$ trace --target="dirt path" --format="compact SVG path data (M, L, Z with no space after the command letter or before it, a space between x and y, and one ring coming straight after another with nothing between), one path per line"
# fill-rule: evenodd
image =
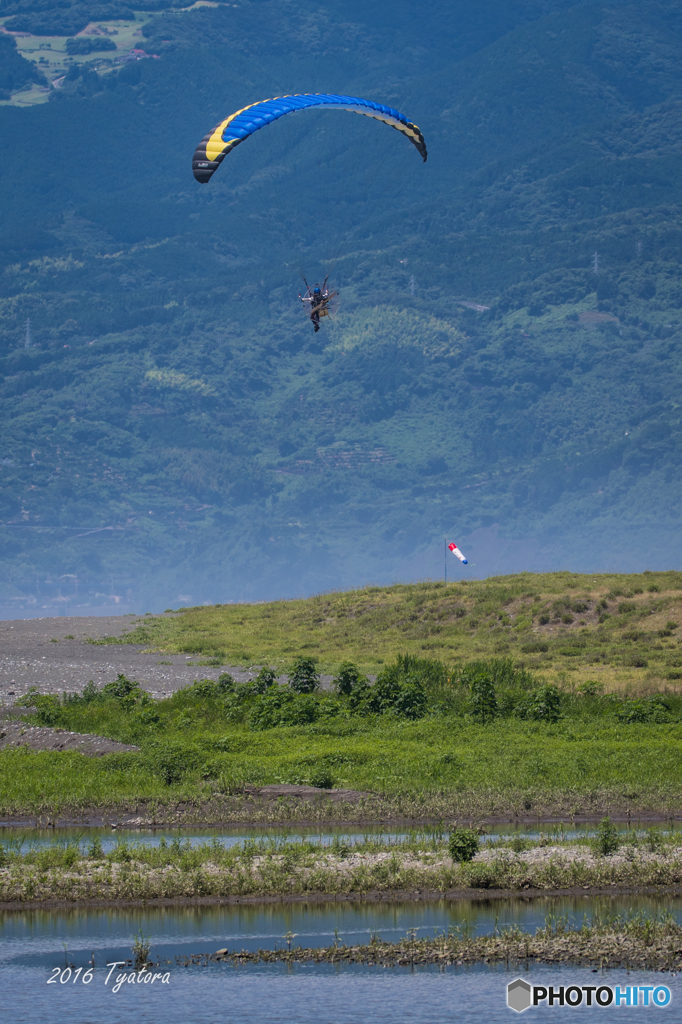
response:
M82 754L98 757L109 753L138 751L139 747L122 743L108 738L92 734L81 734L58 728L40 727L20 722L0 722L0 749L16 747L27 747L31 750L40 751L59 751L72 750Z
M114 680L119 672L136 680L155 697L164 697L200 678L215 678L227 670L239 681L250 680L256 673L241 667L214 667L196 666L192 656L145 654L143 645L113 645L97 646L86 642L87 638L98 638L120 635L140 620L141 616L85 617L62 617L22 620L0 621L0 705L11 705L31 687L36 687L42 694L80 691L91 679L99 686Z
M100 687L116 678L118 672L137 680L154 698L166 697L197 679L217 679L220 674L227 671L240 683L256 676L260 667L232 666L210 667L196 665L196 656L144 653L144 645L94 645L87 642L88 638L117 637L140 621L170 616L127 616L54 617L38 619L0 621L0 706L10 706L33 686L45 694L80 691L91 679ZM322 687L329 687L332 676L322 676Z

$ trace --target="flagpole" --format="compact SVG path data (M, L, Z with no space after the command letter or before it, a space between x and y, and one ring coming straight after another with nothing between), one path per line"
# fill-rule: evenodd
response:
M446 586L447 584L447 537L445 537L444 542L444 580Z

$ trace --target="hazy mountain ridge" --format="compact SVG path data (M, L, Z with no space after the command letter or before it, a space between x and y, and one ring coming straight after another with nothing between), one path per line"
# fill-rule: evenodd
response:
M439 537L453 530L479 571L520 567L510 541L530 568L592 557L600 567L621 564L623 537L637 533L645 564L677 559L679 416L680 76L673 54L681 28L674 3L522 9L514 26L503 4L487 22L467 3L459 37L450 5L429 9L433 24L450 11L447 31L412 25L416 8L400 4L388 30L374 12L348 7L318 56L309 49L320 14L288 12L268 3L158 15L143 30L160 61L131 64L113 75L75 79L55 103L32 110L0 109L12 156L0 179L8 226L0 253L0 335L5 447L0 505L7 598L34 589L36 575L48 597L77 576L82 590L168 603L185 591L193 600L266 596L440 570ZM270 263L251 264L254 237L220 198L229 194L226 164L214 193L195 188L188 168L192 148L210 124L251 97L298 89L305 76L307 91L341 88L372 95L408 109L425 131L431 154L415 191L359 229L335 273L343 296L342 315L317 337L295 311L296 275ZM295 186L307 157L302 144L272 188L284 219L295 219L307 195ZM27 316L40 349L23 347ZM461 299L492 307L480 314L457 305ZM38 160L28 156L36 134L44 141ZM576 555L576 538L587 536L585 554ZM329 153L339 144L335 126L329 133Z

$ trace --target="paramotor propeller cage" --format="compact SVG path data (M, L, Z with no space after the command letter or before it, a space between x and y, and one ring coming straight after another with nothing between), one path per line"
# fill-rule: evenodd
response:
M325 296L327 281L326 277L320 290L321 294L319 299L314 295L314 288L320 286L318 285L311 287L305 279L306 289L305 295L300 298L305 310L305 314L308 319L312 318L313 314L319 314L319 318L333 318L339 310L340 304L340 298L337 291L328 292Z

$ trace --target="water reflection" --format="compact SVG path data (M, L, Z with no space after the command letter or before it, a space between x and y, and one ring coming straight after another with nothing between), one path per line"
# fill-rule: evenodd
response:
M285 935L294 935L294 946L317 947L330 945L336 941L349 945L367 941L374 934L391 941L403 938L410 929L427 936L452 931L470 935L491 933L514 924L531 933L543 925L548 915L564 916L578 925L586 918L642 911L655 917L665 909L682 921L682 898L644 896L628 897L546 897L531 900L513 899L406 901L374 902L364 901L315 903L311 902L113 909L19 910L0 913L0 965L55 965L63 961L65 944L71 961L78 966L88 962L94 950L97 963L129 957L133 936L140 931L151 938L153 958L169 959L178 955L213 952L219 948L255 950L285 948Z
M430 1024L446 1022L469 1024L509 1021L505 985L520 972L515 965L505 966L386 968L357 965L254 965L216 964L188 969L170 965L168 984L144 987L124 984L115 995L106 983L107 963L129 959L134 936L140 931L151 938L153 959L162 960L224 948L248 949L285 947L288 933L294 945L311 946L364 942L374 933L387 940L402 938L411 928L424 935L457 930L474 936L514 923L532 932L550 915L564 915L579 924L582 918L643 911L654 916L667 909L682 920L682 899L646 897L548 897L535 900L511 899L312 903L99 909L49 911L22 909L0 914L0 976L3 982L3 1008L9 1021L36 1024L129 1024L132 1013L137 1024L185 1024L188 1019L204 1024L227 1020L236 1024L366 1024ZM521 972L536 984L595 984L591 970L529 964ZM69 979L66 984L46 985L54 969L69 964L86 968L94 952L96 968L89 984ZM624 985L632 982L632 973L611 971L605 982ZM682 997L682 983L664 976L673 991L673 1007ZM603 1009L582 1007L581 1019L603 1019ZM619 1020L639 1019L638 1010L619 1007ZM533 1017L568 1012L567 1008L533 1009ZM637 983L652 983L642 971ZM652 975L658 985L662 975Z

